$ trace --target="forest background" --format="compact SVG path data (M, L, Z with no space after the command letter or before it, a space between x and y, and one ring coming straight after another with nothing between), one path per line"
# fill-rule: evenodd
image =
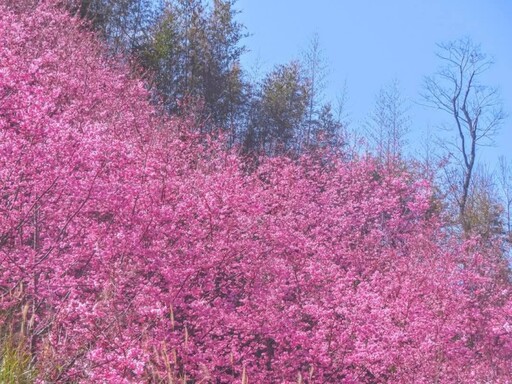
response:
M228 144L239 146L244 153L255 155L297 155L310 146L327 146L371 153L380 158L412 168L434 180L452 221L461 223L461 205L469 205L478 231L488 233L491 227L509 230L512 199L509 155L512 150L512 131L507 117L512 98L512 79L508 74L512 59L509 47L511 5L504 1L482 2L443 2L397 1L391 6L372 1L347 4L343 2L274 2L177 0L169 2L150 0L125 0L117 2L91 0L79 2L73 11L88 19L107 41L114 53L127 52L146 78L156 98L165 104L169 113L176 113L181 107L198 109L204 132L220 128L229 135ZM455 67L471 55L479 56L473 67L464 67L459 90L468 90L473 116L480 124L471 134L469 125L458 130L455 114L463 114L459 106L446 108L433 100L444 91L449 104L455 92L445 72L454 70L453 63L446 59L457 50L460 55ZM477 72L473 84L466 83L473 71ZM476 145L472 154L470 142Z

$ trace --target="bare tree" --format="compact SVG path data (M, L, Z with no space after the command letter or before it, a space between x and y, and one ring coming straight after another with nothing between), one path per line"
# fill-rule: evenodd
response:
M402 157L404 147L406 143L406 136L410 128L410 120L408 114L408 105L401 93L398 81L395 79L389 84L381 89L377 96L375 106L366 124L366 131L367 137L377 156L380 159L388 166L396 165Z
M348 92L348 87L346 79L338 92L336 97L335 108L336 116L337 120L341 122L345 129L350 125L349 99Z
M307 108L307 114L305 127L305 132L303 132L303 141L306 147L310 145L315 135L315 131L319 130L319 117L324 106L323 105L323 93L326 87L327 75L328 69L320 43L318 34L315 34L311 40L307 49L302 55L301 66L308 84L309 102Z
M456 41L438 45L439 51L437 55L442 62L440 69L433 75L425 79L425 88L422 96L427 105L443 111L452 116L457 137L454 145L461 161L461 181L460 192L457 198L460 222L465 233L471 231L471 223L466 217L466 210L476 159L478 146L492 143L492 140L505 117L501 105L497 89L480 83L481 76L489 69L493 62L481 51L480 46L475 44L467 37Z
M503 201L504 211L505 230L509 241L511 240L512 230L512 163L506 160L502 155L499 159L498 182L500 188Z

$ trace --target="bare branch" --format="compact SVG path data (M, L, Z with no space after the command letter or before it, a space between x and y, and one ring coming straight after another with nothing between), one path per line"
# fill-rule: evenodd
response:
M458 196L460 221L466 234L470 230L469 225L466 219L466 207L471 186L473 173L476 161L477 147L484 145L492 141L504 118L497 89L481 85L478 81L481 74L488 70L492 64L492 60L488 59L481 49L468 38L464 38L453 42L438 44L439 51L436 55L444 65L432 76L426 78L424 84L423 99L426 105L443 111L453 117L457 134L456 147L460 156L463 178Z

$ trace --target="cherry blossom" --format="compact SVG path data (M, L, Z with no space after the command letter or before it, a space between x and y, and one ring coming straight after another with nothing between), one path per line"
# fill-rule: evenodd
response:
M27 337L40 382L139 383L170 381L225 383L242 382L242 376L255 383L357 383L508 382L512 376L511 295L508 268L499 245L475 239L461 240L446 232L432 208L430 184L402 171L385 170L368 157L348 159L316 151L296 159L281 157L261 159L256 169L248 171L243 159L223 145L222 139L202 136L193 113L182 117L163 117L151 103L143 83L132 75L127 65L105 55L105 48L82 25L51 1L17 10L0 0L0 329L11 329Z

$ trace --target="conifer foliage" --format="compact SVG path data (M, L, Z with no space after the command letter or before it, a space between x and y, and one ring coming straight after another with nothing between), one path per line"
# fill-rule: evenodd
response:
M278 157L262 160L256 169L248 173L241 159L220 141L200 136L194 115L164 118L154 110L142 83L131 77L129 69L106 58L103 47L73 19L50 2L14 9L4 0L0 2L0 309L0 331L22 339L40 383L158 383L162 382L213 383L250 382L258 383L507 382L512 374L512 326L509 275L499 247L473 239L462 241L448 237L432 210L429 184L408 175L379 168L371 158L345 160L321 152L306 154L296 160Z

